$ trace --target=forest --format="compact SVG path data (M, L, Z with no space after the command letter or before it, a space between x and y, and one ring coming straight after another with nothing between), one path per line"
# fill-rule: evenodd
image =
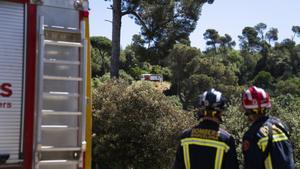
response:
M197 124L195 113L199 94L210 88L214 88L222 92L229 101L229 105L224 114L225 118L222 126L232 134L236 140L237 150L241 168L243 164L241 149L242 136L249 125L243 113L239 111L242 93L248 86L255 85L263 88L271 94L272 108L268 113L281 119L287 123L290 128L298 169L300 165L300 66L300 44L296 44L296 39L300 37L300 26L291 25L291 36L281 41L278 40L278 28L268 27L266 23L261 22L251 26L245 26L238 37L238 41L234 41L229 34L220 35L216 29L207 29L203 35L206 43L206 49L200 49L192 46L188 36L195 29L197 22L201 17L202 7L206 2L213 5L213 1L150 1L120 1L121 16L130 15L141 28L141 33L133 36L131 44L120 50L116 61L112 58L115 48L113 40L100 36L91 38L92 54L93 100L93 168L120 169L160 168L165 169L170 168L174 159L180 131ZM160 84L140 80L140 76L145 73L162 74L165 83L169 84L168 89L158 90ZM111 74L117 72L116 79L111 79Z

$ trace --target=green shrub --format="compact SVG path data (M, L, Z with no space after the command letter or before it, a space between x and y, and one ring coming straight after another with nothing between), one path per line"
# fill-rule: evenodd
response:
M128 81L117 82L109 80L99 83L99 86L94 88L93 95L93 131L95 134L93 141L93 167L96 169L100 168L109 169L138 169L142 168L153 169L161 169L170 168L175 155L176 148L178 141L179 132L197 123L190 112L184 112L180 103L177 97L167 97L155 89L153 85L149 82L142 81L134 82L130 85ZM290 127L291 139L294 144L295 155L298 169L300 166L300 118L299 114L300 106L300 98L292 95L281 95L272 99L272 109L269 114L280 118ZM236 97L230 100L230 104L226 112L224 112L224 121L222 125L225 129L233 135L236 140L238 158L240 162L240 168L243 168L242 141L243 135L250 125L247 121L243 113L239 111L240 99Z
M107 73L102 76L100 77L94 77L92 80L92 87L95 88L99 87L101 85L106 82L110 80L110 73ZM128 82L130 84L134 81L133 77L132 77L123 70L120 70L119 74L119 78L123 80L124 81Z
M285 94L289 93L295 96L300 96L300 78L298 77L293 77L286 80L283 80L279 81L276 85L276 93L279 94Z
M299 113L300 107L300 97L295 97L292 95L286 94L288 95L281 95L277 97L273 100L272 110L272 114L278 117L282 120L290 127L290 131L291 139L293 143L294 147L294 153L296 157L297 167L295 168L300 168L300 111Z
M272 85L273 79L274 79L271 74L270 72L262 71L260 71L255 77L253 81L253 84L259 87L261 87L265 89L267 88L269 89Z
M224 128L231 134L232 134L236 141L236 144L238 159L240 163L240 168L243 168L243 164L242 145L242 139L244 134L248 128L249 125L243 113L239 110L240 108L240 99L233 98L230 102L231 102L229 106L225 112L223 114L223 120L224 122L220 125Z
M128 72L129 72L129 73L135 80L139 80L142 74L149 73L147 71L137 66L130 68Z
M177 139L180 131L195 123L191 114L182 111L178 104L167 97L153 88L151 84L146 82L136 82L131 85L124 82L109 81L94 89L93 94L93 131L95 135L93 139L93 160L94 168L117 169L139 169L143 168L152 169L158 169L170 168L172 162L174 158L177 144Z

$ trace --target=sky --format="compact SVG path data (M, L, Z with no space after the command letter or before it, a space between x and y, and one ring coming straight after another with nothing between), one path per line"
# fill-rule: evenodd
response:
M190 34L191 46L202 49L206 49L205 41L203 38L203 33L208 29L214 29L218 31L220 35L228 34L239 44L238 35L241 35L243 28L247 26L254 26L261 22L267 24L267 31L272 27L277 28L279 32L279 42L286 38L291 38L293 34L291 28L296 25L300 27L300 0L221 0L215 0L213 4L205 4L202 9L202 13L198 22L196 29ZM112 25L110 21L112 21L112 12L109 8L111 3L103 0L90 0L90 28L91 36L104 36L111 39ZM127 16L122 17L121 40L121 47L124 48L131 43L132 35L137 34L140 32L139 26L135 24L133 19L132 19ZM298 44L300 41L300 36L296 40Z

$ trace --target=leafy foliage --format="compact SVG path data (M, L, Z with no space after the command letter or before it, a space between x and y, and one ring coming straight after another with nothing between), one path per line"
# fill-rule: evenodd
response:
M179 131L196 123L193 117L194 106L198 100L198 95L209 88L213 87L223 92L227 98L230 98L230 105L225 113L223 126L236 138L237 147L241 168L243 163L241 148L242 136L249 125L244 116L239 110L240 101L239 99L242 89L254 84L268 90L271 95L273 107L269 114L279 117L291 127L291 138L294 142L297 165L299 169L300 151L299 123L300 95L300 45L293 40L299 35L299 26L292 26L294 37L278 42L278 28L267 29L267 24L261 23L254 26L245 27L239 37L240 50L234 49L235 43L229 34L219 35L217 30L209 29L204 33L208 48L204 51L190 46L188 36L192 30L203 5L207 1L147 1L122 1L122 9L126 14L126 9L135 18L137 23L142 26L141 34L133 36L133 43L122 51L120 57L120 76L123 81L109 81L109 49L102 55L103 46L109 46L106 40L97 37L93 38L92 60L94 96L94 133L95 131L93 154L94 168L122 168L126 169L143 168L170 168L176 145L176 137ZM137 81L143 73L163 74L164 78L171 86L170 90L162 92L157 90L151 83L144 83ZM111 156L118 159L112 163ZM170 4L163 8L161 4Z
M290 128L290 134L294 149L294 153L296 160L296 168L300 168L300 161L299 163L300 155L300 144L299 146L300 138L300 118L299 114L300 104L300 99L299 97L295 97L289 94L285 95L282 95L275 98L274 99L271 114L276 116L283 120Z
M217 31L213 29L207 29L205 33L203 35L205 40L207 40L206 45L208 46L212 46L212 49L216 50L215 49L217 48L217 44L219 41L220 37Z
M276 93L281 94L288 94L288 93L295 96L300 96L300 77L293 77L283 81L279 81L276 85Z
M168 55L170 49L177 43L190 44L189 35L195 28L200 15L203 4L207 2L211 3L214 1L200 0L195 1L185 0L180 0L176 1L170 0L163 1L159 0L144 0L146 1L141 1L139 6L134 13L130 13L133 18L135 18L136 23L141 26L141 35L138 39L136 38L133 40L140 42L135 44L138 49L145 49L152 54L152 58L147 58L147 61L153 64L157 64ZM147 45L147 48L143 47Z
M271 87L273 79L272 75L268 72L264 71L259 72L256 76L255 76L253 84L257 86L265 89L269 89Z
M94 36L96 37L91 37L91 39L90 39L92 47L98 49L101 56L102 57L104 57L106 55L111 55L112 44L111 40L105 37L101 36Z
M295 36L300 37L300 26L294 26L293 25L292 30L294 33L293 39L291 40L293 40Z
M224 36L220 36L216 30L214 29L207 29L203 35L205 40L207 40L206 43L206 44L208 47L207 52L209 52L211 50L215 52L216 54L217 48L220 48L221 52L226 53L227 53L228 48L230 51L234 45L235 46L236 45L235 41L233 41L230 35L226 34Z
M228 96L236 94L238 90L235 86L237 83L238 79L233 70L234 69L232 65L225 65L222 63L222 59L211 57L203 57L199 51L195 48L190 47L185 45L175 45L174 49L170 53L168 58L169 64L170 69L172 73L173 87L176 87L176 95L178 95L180 99L183 104L183 109L188 109L194 106L198 99L198 95L208 88L213 87L217 88L222 91Z
M245 27L242 32L242 36L239 36L240 42L241 42L240 45L241 49L246 51L249 52L257 52L255 51L259 50L259 46L260 38L258 36L258 32L254 29L256 28L250 27Z
M249 124L246 118L243 113L243 112L240 111L240 105L241 101L240 98L231 98L230 100L230 104L226 111L223 114L224 118L223 119L224 123L220 125L224 128L230 133L232 134L235 139L236 143L237 152L238 158L239 163L240 161L240 168L243 168L243 164L242 145L242 139L244 134L248 128L249 126Z
M93 116L94 124L93 131L96 135L93 140L94 145L93 152L94 165L100 168L117 168L121 169L136 168L145 168L149 169L164 168L170 168L171 163L174 156L178 132L187 127L190 123L194 123L191 115L182 111L178 104L153 88L150 83L133 83L131 86L123 82L109 81L94 89L93 96L94 100L93 109Z
M271 42L272 41L277 41L278 39L278 29L276 28L271 28L266 34L266 40L267 38L269 45Z
M110 66L110 57L111 53L112 45L111 41L105 37L100 36L98 37L91 37L91 41L92 49L91 53L92 59L92 77L99 77L103 75L108 72L109 72Z

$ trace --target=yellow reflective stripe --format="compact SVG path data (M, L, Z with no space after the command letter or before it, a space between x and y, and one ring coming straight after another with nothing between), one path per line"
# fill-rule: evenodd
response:
M288 140L288 137L283 133L279 134L275 134L273 137L273 142L277 142L285 140Z
M270 154L269 154L266 160L265 161L265 168L268 169L273 169L272 162Z
M279 134L275 134L274 133L272 142L279 142L284 140L288 140L288 137L283 133ZM268 139L269 139L268 137L264 137L260 139L257 144L258 144L258 146L263 150L261 151L265 151L266 147L268 143ZM270 154L268 154L268 156L264 163L266 168L267 169L273 169L272 164L272 162Z
M189 149L189 145L187 144L183 146L184 156L184 161L186 169L190 169L190 162Z
M269 152L268 156L264 162L265 166L265 169L273 169L272 164L272 162L271 157ZM262 145L263 152L265 150L266 146L266 144Z
M223 158L224 153L224 149L218 148L217 147L217 151L215 161L215 169L221 169Z
M193 144L202 146L206 146L210 147L219 148L223 149L226 153L230 148L228 145L223 142L213 140L197 138L186 138L181 140L181 145L189 144Z
M214 169L221 169L223 159L224 151L227 152L230 148L229 146L222 142L213 140L197 138L186 138L181 140L181 144L183 147L184 160L186 169L190 169L190 158L189 149L189 145L197 145L211 147L216 148L215 166Z
M288 137L283 133L279 134L275 134L274 133L272 142L278 142L286 140L288 140ZM264 137L260 139L257 144L258 144L258 145L261 149L263 144L267 144L268 140L268 137ZM264 149L263 150L264 152Z

